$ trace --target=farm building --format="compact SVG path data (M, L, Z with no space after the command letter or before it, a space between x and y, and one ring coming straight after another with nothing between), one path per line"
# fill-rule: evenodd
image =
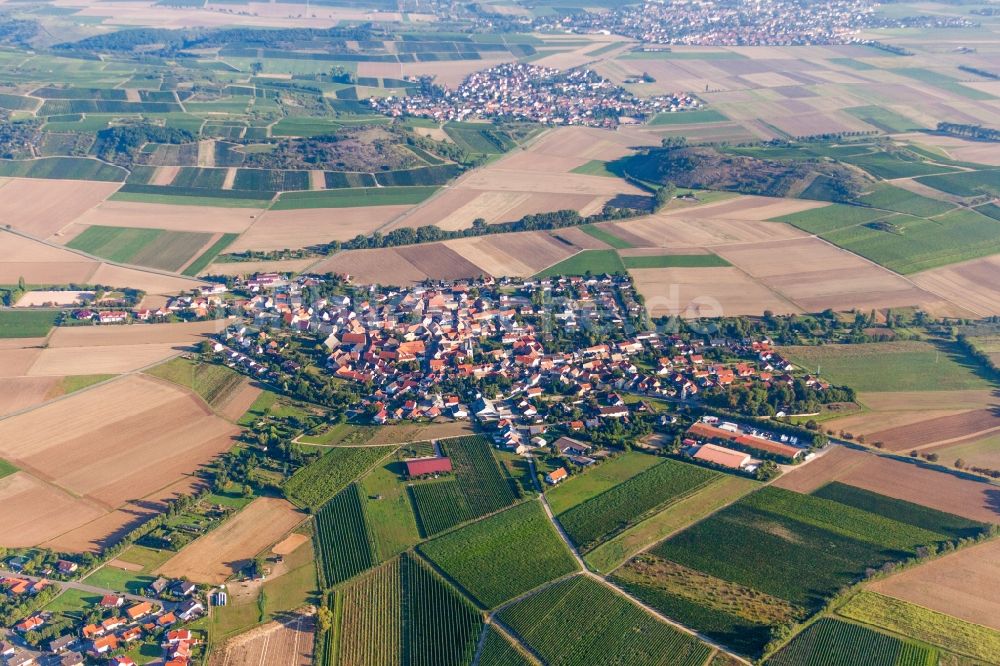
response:
M727 467L733 469L743 469L750 465L752 460L750 455L742 452L736 451L712 444L704 444L692 455L695 459Z
M437 456L425 458L407 460L405 461L408 477L412 478L430 474L447 473L452 471L452 466L450 458Z
M774 455L793 460L804 454L804 450L797 447L741 432L738 428L734 431L701 422L697 422L690 427L686 433L690 436L705 439L714 439L732 442L743 447L766 454Z

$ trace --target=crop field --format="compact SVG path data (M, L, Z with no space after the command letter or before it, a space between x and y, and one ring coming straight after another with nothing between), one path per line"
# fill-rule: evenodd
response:
M27 338L46 337L54 325L58 312L52 311L6 311L0 311L0 338Z
M692 465L671 460L665 460L648 470L558 515L559 522L582 551L592 550L598 544L640 520L648 513L691 494L707 484L720 480L722 476L716 472Z
M348 666L393 666L399 663L402 644L402 584L400 559L395 559L385 563L343 589L343 613L340 626L337 630L339 650L334 659L327 661Z
M212 651L208 661L209 666L219 666L261 664L282 664L286 666L310 666L313 662L313 646L315 635L315 621L312 615L300 612L282 613L274 620L230 639Z
M418 549L485 608L495 607L546 582L577 570L577 566L568 549L551 524L539 502L530 501L494 515L421 545ZM531 566L525 568L518 565L526 552L531 552ZM516 576L511 575L512 570L519 570Z
M714 109L703 109L699 110L675 113L662 113L658 114L648 123L653 126L696 124L726 122L730 119Z
M575 255L543 270L536 277L566 276L625 272L625 266L615 250L583 250Z
M486 627L486 635L478 662L482 666L534 666L532 662L510 643L492 624Z
M699 666L706 661L711 651L707 645L657 620L608 587L585 576L576 576L557 583L502 610L497 618L548 663L572 665L610 666L617 663L638 666L662 664L668 656L671 666Z
M867 585L867 590L903 601L931 612L947 615L1000 632L1000 601L993 592L1000 581L1000 569L995 565L1000 554L1000 541L994 539L956 552ZM921 620L918 613L912 609L909 613L895 619L899 622L933 622L935 615ZM981 644L992 645L992 639Z
M296 472L285 482L284 489L288 498L299 506L317 509L326 503L349 484L374 466L380 460L395 451L395 447L343 447L330 449L317 460Z
M135 228L90 226L67 244L70 248L76 249L117 262L141 265L173 271L181 269L212 240L212 234Z
M628 241L613 234L605 228L592 225L585 225L579 228L582 231L613 248L618 249L624 249L631 248L632 244Z
M810 372L820 371L823 378L835 384L850 386L860 392L905 391L950 391L989 388L989 383L977 374L976 368L953 348L924 342L909 341L870 344L785 347L783 351L793 363Z
M59 157L45 157L32 160L0 160L0 176L11 177L120 182L125 180L127 173L124 169L90 158Z
M926 176L915 179L920 183L949 194L964 197L973 197L985 195L1000 196L1000 170L984 170L980 171L969 171L946 174Z
M408 654L408 663L413 666L456 666L469 663L475 651L483 620L475 609L448 584L414 557L404 554L401 562L404 585L404 654Z
M199 363L183 358L177 358L145 371L149 374L191 389L200 396L212 407L217 409L226 403L243 382L243 376L235 371L223 365Z
M943 214L954 208L952 204L920 195L886 183L881 183L872 192L861 197L861 201L875 208L922 217L931 217Z
M316 514L316 530L318 538L318 552L323 575L327 585L336 585L375 565L378 560L376 545L368 526L364 499L357 484L352 483L326 503Z
M807 232L815 234L824 234L835 230L869 222L890 215L884 211L876 209L842 204L830 204L830 205L771 218L772 221L788 223Z
M828 618L824 618L809 627L766 662L768 666L867 666L875 663L890 666L932 666L938 662L937 651L878 632L859 625Z
M813 496L831 500L882 516L906 524L927 529L956 539L974 537L987 529L988 525L909 502L892 498L859 488L838 482L832 482L812 492Z
M837 615L862 623L925 642L952 652L989 662L1000 653L1000 631L968 622L897 599L867 591L861 591L836 610Z
M584 473L576 474L552 488L546 490L546 498L553 512L558 515L585 501L598 495L662 462L659 457L633 451L629 451L605 461Z
M0 199L0 217L5 223L39 238L47 238L57 233L86 212L99 204L118 189L119 185L113 182L58 180L13 179L0 184L3 195Z
M432 536L461 523L476 517L467 503L456 480L449 480L421 483L409 487L423 532L427 536Z
M381 464L358 482L365 497L381 496L379 500L366 502L366 512L368 520L368 526L374 538L380 558L386 560L406 550L418 542L421 536L415 515L414 507L405 485L399 481L401 463L394 460Z
M261 497L256 499L240 512L206 535L194 541L157 569L156 574L172 577L182 577L199 583L220 584L247 565L258 553L279 539L304 520L305 516L284 499Z
M729 262L714 254L664 254L660 255L622 256L622 260L626 269L661 268L707 268L732 266Z
M513 484L504 474L493 456L490 439L477 435L447 439L440 442L445 452L452 460L455 479L474 516L478 517L501 509L514 503L518 497Z
M414 187L389 187L341 189L316 192L299 192L283 193L273 206L271 210L288 210L318 208L346 208L372 206L388 206L411 205L422 202L439 189L435 186L416 186Z

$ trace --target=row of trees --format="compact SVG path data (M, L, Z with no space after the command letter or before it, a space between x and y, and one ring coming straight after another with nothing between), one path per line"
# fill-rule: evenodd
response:
M939 122L937 126L937 131L943 133L979 141L1000 142L1000 130L986 127L979 125Z

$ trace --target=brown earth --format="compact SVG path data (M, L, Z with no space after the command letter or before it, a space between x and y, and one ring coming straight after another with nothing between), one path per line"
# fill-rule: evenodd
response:
M755 281L737 268L724 267L720 268L655 268L633 269L629 271L634 279L636 288L643 297L651 316L678 315L688 318L761 314L765 309L777 313L802 312L799 308Z
M272 664L286 666L310 666L313 662L313 648L315 628L315 622L312 613L299 612L284 614L281 618L263 625L229 640L213 651L209 659L209 666L260 666L264 664Z
M216 410L219 415L228 420L234 422L242 417L262 392L261 388L250 384L249 380L244 379L237 390L231 392L225 402L216 406Z
M332 272L350 275L354 282L364 284L376 284L402 286L418 283L426 279L426 275L390 248L385 249L357 250L335 254L315 265L312 269L318 273Z
M937 444L951 443L972 438L1000 429L1000 416L995 409L982 409L926 420L908 425L872 432L866 438L872 442L882 442L885 448L892 451L906 451L928 447Z
M938 295L980 316L984 316L1000 314L1000 285L994 277L1000 272L1000 256L992 256L921 272L913 276L911 280L924 289Z
M49 398L61 381L61 377L20 377L0 379L0 416L40 404Z
M995 593L1000 587L1000 540L995 540L964 549L868 585L874 591L912 603L971 622L1000 630L1000 597Z
M296 533L292 533L272 548L272 552L278 555L287 555L293 552L310 539L307 535Z
M260 497L256 499L234 517L227 520L224 524L188 545L158 569L157 574L170 577L184 577L199 583L220 584L245 567L248 562L270 544L276 541L307 517L284 499Z
M101 516L105 511L95 504L75 497L22 471L0 479L0 547L27 547L36 545Z
M195 345L223 329L226 324L226 320L207 320L209 321L157 324L139 324L112 326L60 327L55 330L49 340L49 347L114 346L173 343L179 346L190 346Z
M285 272L296 273L302 271L312 264L317 262L319 258L306 258L302 259L250 262L214 263L208 266L200 275L221 275L238 276L249 275L260 272Z
M167 359L178 354L185 346L174 343L89 346L51 348L40 350L31 366L23 374L32 377L46 377L66 375L103 374L121 374L137 370Z
M261 211L256 209L194 206L162 204L122 201L106 201L75 220L75 224L86 225L166 229L172 231L182 231L224 233L240 233L249 228Z
M56 233L86 211L96 206L117 190L121 184L116 182L105 182L70 180L32 179L15 178L5 182L0 188L0 219L4 223L39 238L46 238Z
M289 248L301 248L334 240L346 241L360 234L367 235L413 207L405 205L344 208L327 208L268 211L259 216L249 229L228 248L227 252L240 252L248 250L277 250Z

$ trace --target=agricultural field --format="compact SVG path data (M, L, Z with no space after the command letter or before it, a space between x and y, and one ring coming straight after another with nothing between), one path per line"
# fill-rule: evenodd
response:
M483 666L534 666L532 662L508 641L494 625L486 627L486 635L478 662Z
M352 582L337 594L342 600L342 610L327 647L329 662L359 666L399 664L400 654L408 655L408 663L421 666L457 666L470 662L475 651L482 624L481 618L472 606L453 588L417 558L405 553L399 558L393 559Z
M464 527L421 545L418 549L485 608L495 607L546 582L577 570L576 564L570 552L551 524L539 502L530 501ZM531 567L523 568L519 564L527 552L531 552ZM512 570L520 570L516 576L511 575Z
M135 228L90 226L67 243L68 247L120 263L143 265L170 271L179 271L208 246L216 242L212 234Z
M678 666L699 666L706 661L711 651L707 645L654 618L605 585L585 576L576 576L556 583L499 611L497 618L547 663L608 665L627 663L633 666L661 664L665 656L669 656L669 663Z
M336 585L375 565L379 559L376 544L369 528L365 509L366 501L356 483L352 483L327 502L316 514L316 527L321 572L328 585Z
M538 273L536 277L547 277L563 275L567 276L593 274L597 275L606 273L611 274L624 272L625 266L618 253L613 250L585 250Z
M656 456L633 451L629 451L608 460L584 473L576 474L546 491L546 498L553 512L558 515L589 499L604 492L660 463L661 459Z
M891 666L932 666L938 662L937 650L914 643L906 642L888 634L877 632L860 625L833 619L824 618L809 627L766 662L768 666L860 666L876 663Z
M317 460L296 472L284 484L285 495L294 503L304 508L318 509L354 480L361 476L394 451L396 447L356 447L330 449Z
M379 501L367 502L365 507L368 518L368 524L374 538L378 552L383 560L391 558L416 544L421 539L412 503L407 492L407 486L400 482L402 463L395 460L380 465L358 482L366 497L380 496Z
M427 536L433 535L468 520L501 510L516 501L517 494L513 483L503 472L493 456L491 442L482 436L472 436L447 439L439 441L446 455L451 458L454 468L454 478L415 484L410 487L419 522Z
M559 522L581 550L586 552L669 503L677 501L711 483L719 481L722 477L719 473L689 464L670 460L664 460L651 468L557 515Z
M54 325L59 312L53 311L5 311L0 312L0 338L37 338L47 336Z
M631 593L667 615L749 656L759 656L770 636L770 627L801 619L821 607L825 600L863 574L866 567L872 567L913 554L919 546L931 546L953 538L947 531L964 522L953 516L944 517L916 506L858 493L842 495L872 509L888 507L888 512L911 522L904 522L848 504L771 487L759 490L638 556L615 572L615 578ZM801 570L809 575L789 577L789 570Z
M235 371L223 365L200 363L187 358L177 358L149 369L145 373L191 389L205 400L207 404L217 411L229 402L245 383L244 377Z
M313 662L313 647L315 631L315 620L313 615L299 611L278 614L275 619L261 626L232 638L213 650L208 661L209 666L225 666L229 664L251 664L264 663L285 664L289 666L310 666Z

